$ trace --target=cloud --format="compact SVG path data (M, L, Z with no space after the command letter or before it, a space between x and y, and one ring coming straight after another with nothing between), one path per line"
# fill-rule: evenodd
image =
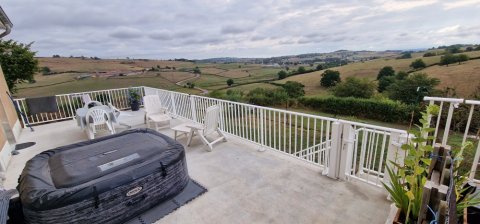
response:
M124 27L117 28L117 29L108 35L111 37L121 39L127 39L138 38L142 36L142 35L141 31L138 30L133 28L125 27Z
M261 0L255 1L233 0L226 1L218 0L149 0L124 2L87 0L79 1L45 0L39 5L36 0L16 0L3 2L2 7L14 24L12 32L8 37L24 43L35 42L32 47L41 56L50 56L54 54L95 56L107 58L141 57L166 59L175 57L200 58L229 56L248 57L287 55L298 53L334 51L340 49L365 50L406 49L435 46L439 43L445 44L466 43L477 43L480 38L479 13L480 0L463 0L453 1L431 0L366 0L362 1L350 0L329 1L325 0Z
M243 33L250 32L254 31L254 27L250 25L226 25L221 28L221 33L224 34L238 34Z
M169 34L169 31L157 31L155 32L154 32L148 35L151 39L162 40L171 40L173 38L170 32Z
M381 8L386 11L388 12L397 11L401 11L410 10L415 8L422 7L434 4L438 2L437 0L379 0L381 1L376 1L381 4Z
M448 2L443 4L444 8L447 10L448 10L465 7L472 6L476 6L476 8L478 8L480 4L480 0L456 0L454 1Z

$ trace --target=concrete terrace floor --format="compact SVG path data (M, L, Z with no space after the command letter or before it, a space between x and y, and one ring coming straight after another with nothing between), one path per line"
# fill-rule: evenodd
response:
M230 137L228 142L222 142L217 144L212 152L206 151L199 138L193 138L192 147L186 148L189 173L192 178L207 188L208 192L199 197L160 220L156 223L384 223L388 214L390 202L386 201L386 194L379 188L358 182L347 182L334 180L321 175L321 169L291 157L272 151L259 152L257 146L248 142ZM4 184L6 189L15 188L17 184L17 179L23 169L25 162L40 152L60 146L77 142L87 140L86 134L77 126L75 121L66 121L37 126L34 132L24 128L18 140L19 143L32 141L37 142L35 146L21 150L19 155L13 156L8 168L6 180ZM146 127L143 123L143 112L129 112L132 116L124 117L122 121L131 125L135 128ZM165 128L162 133L173 137L173 132ZM185 137L181 137L177 140L183 144L187 141ZM175 118L171 124L182 122ZM117 132L122 131L122 127L118 127Z

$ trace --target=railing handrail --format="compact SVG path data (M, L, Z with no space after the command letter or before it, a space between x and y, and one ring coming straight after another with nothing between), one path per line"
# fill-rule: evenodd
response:
M480 100L465 100L465 104L476 105L480 105Z
M451 98L435 97L430 97L426 96L425 98L424 96L424 101L435 101L442 102L459 103L463 103L465 100L462 98Z
M262 106L251 104L226 100L196 95L190 94L181 93L173 91L166 90L160 89L163 91L169 92L177 94L181 94L190 96L210 100L216 100L221 102L235 104L243 106L252 107L260 109L269 110L278 112L287 113L294 115L313 118L318 119L329 120L327 121L346 123L353 125L362 126L379 130L386 131L401 133L407 134L407 130L403 130L394 128L390 128L381 126L373 125L361 122L350 121L342 119L328 117L300 112L292 111L288 110L269 107ZM158 89L158 88L146 86L142 86L145 87L154 89Z
M63 96L80 95L92 93L102 92L112 90L128 90L130 88L141 88L144 86L134 86L134 87L116 88L107 89L99 90L88 91L80 92L71 93L61 94L57 94L53 96L59 97ZM29 97L23 97L21 98L14 98L14 100L24 100Z

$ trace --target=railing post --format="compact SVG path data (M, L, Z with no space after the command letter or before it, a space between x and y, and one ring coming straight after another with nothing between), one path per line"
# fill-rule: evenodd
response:
M404 160L406 152L402 149L401 148L402 145L407 143L408 135L409 134L404 134L393 132L392 132L390 136L390 141L389 141L387 154L385 167L388 167L387 166L391 168L395 171L396 169L392 164L393 161L401 166L404 164ZM384 175L384 182L387 183L390 181L390 177L386 169L385 168Z
M177 116L177 112L176 107L175 98L173 94L173 92L170 92L169 96L170 94L170 96L172 108L172 113L176 116Z
M454 105L458 105L458 104L451 102L449 106L449 109L446 123L443 137L442 141L442 145L447 145L448 139L449 131L451 124L452 117L453 115Z
M344 180L346 180L348 176L347 173L350 174L351 170L353 154L354 147L355 131L352 125L343 124L343 133L342 142L341 153L339 173L339 179Z
M192 115L192 119L195 121L193 122L198 122L197 117L197 113L195 101L194 97L191 95L189 95L189 97L191 105Z
M265 114L263 109L259 109L260 114L259 112L260 120L259 118L260 124L260 141L259 141L261 146L260 147L258 151L260 151L262 152L266 150L265 145L265 130Z
M475 180L475 176L477 169L477 167L480 161L479 162L480 156L480 142L479 142L477 147L475 155L472 166L470 172L469 179L473 180L474 178Z
M335 121L332 125L332 129L331 148L329 154L329 163L328 167L327 176L334 179L337 179L339 175L339 167L340 163L339 161L341 153L342 143L342 123Z

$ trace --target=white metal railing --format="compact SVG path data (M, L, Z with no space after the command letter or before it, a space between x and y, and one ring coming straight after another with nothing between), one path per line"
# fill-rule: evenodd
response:
M328 162L327 155L331 139L331 125L336 119L329 118L300 113L272 108L257 106L248 104L192 95L147 87L145 87L145 94L155 94L159 95L164 105L172 115L177 116L201 123L207 107L214 105L219 105L221 109L220 129L226 133L257 144L262 147L269 148L295 157L308 162L322 167L326 167Z
M356 179L379 186L384 178L385 169L388 159L394 160L399 150L399 138L406 135L406 131L361 123L272 108L199 96L191 95L148 87L144 87L146 95L155 94L159 95L163 103L172 115L177 116L201 123L206 107L213 105L219 105L222 111L220 127L223 132L257 144L262 147L272 149L324 168L324 173L334 178L351 179ZM352 137L351 142L347 140L350 132Z
M26 99L24 98L15 99L15 103L19 110L25 114L30 124L34 125L69 119L73 118L77 109L83 106L82 96L86 94L90 96L92 100L111 103L116 107L123 110L129 108L128 92L128 88L121 88L117 89L113 89L94 91L65 94L56 95L57 104L58 108L58 112L54 113L50 113L30 114L26 103ZM143 87L132 87L140 92L139 93L143 95Z
M466 100L458 98L425 97L424 100L429 102L430 105L437 104L440 108L439 115L432 125L431 118L428 120L435 129L434 138L437 139L439 130L440 132L443 127L442 145L448 144L451 128L453 118L456 111L460 106L465 106L468 112L468 115L464 114L460 117L465 123L465 128L463 129L462 146L467 140L470 136L476 144L475 153L471 166L469 177L472 180L480 184L480 179L477 173L477 169L479 165L480 153L480 144L478 141L478 133L471 133L475 130L478 132L479 128L478 123L472 126L472 122L475 118L479 119L480 115L480 100ZM446 113L446 117L444 120L443 108L448 105L448 112Z
M401 161L399 147L402 143L401 136L405 136L407 131L361 123L266 107L170 91L148 87L134 87L144 95L159 95L162 104L172 116L190 120L194 122L202 123L207 107L217 105L221 108L220 129L225 133L256 144L263 149L270 149L296 158L323 168L323 173L333 178L360 180L381 187L381 181L389 178L385 174L385 168L389 160ZM57 95L57 102L59 106L59 113L33 115L29 114L24 99L17 99L16 102L19 107L27 116L30 123L39 124L73 118L77 109L83 106L81 96L88 93L93 100L112 103L120 109L128 109L128 88Z

